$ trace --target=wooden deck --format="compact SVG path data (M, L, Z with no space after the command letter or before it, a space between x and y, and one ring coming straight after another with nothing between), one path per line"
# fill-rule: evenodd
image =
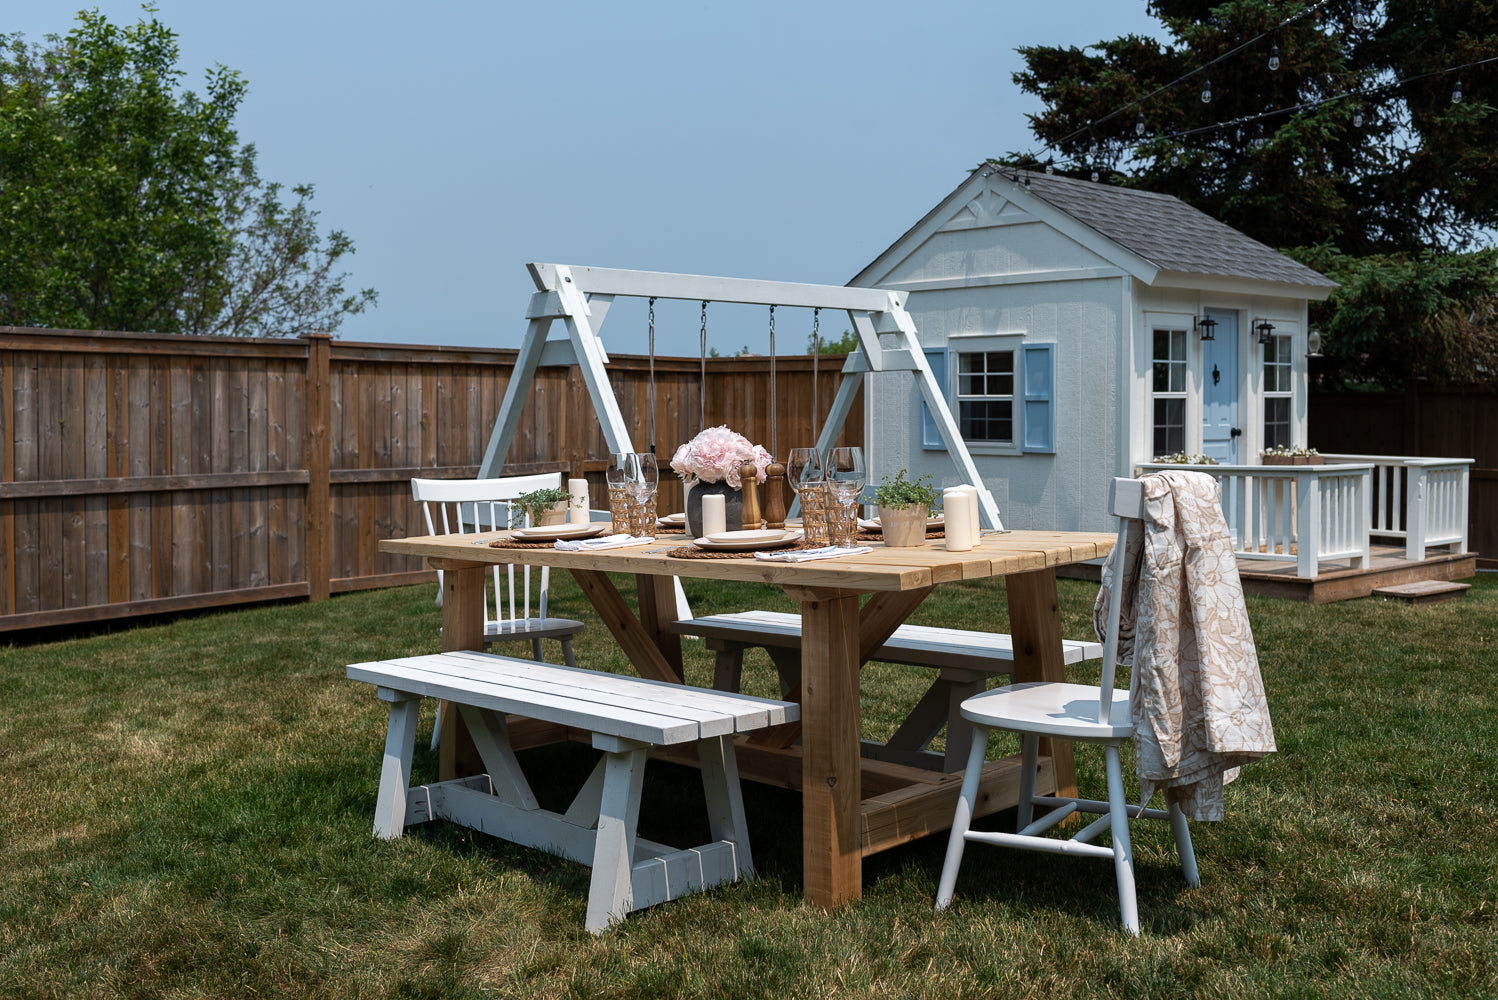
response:
M1245 592L1318 604L1371 596L1376 588L1422 581L1453 581L1476 576L1477 553L1432 553L1423 561L1405 560L1403 546L1372 545L1370 568L1354 569L1346 560L1322 562L1314 579L1297 576L1295 564L1239 558L1238 565ZM1081 564L1063 568L1058 575L1095 580L1099 578L1100 567L1092 564Z

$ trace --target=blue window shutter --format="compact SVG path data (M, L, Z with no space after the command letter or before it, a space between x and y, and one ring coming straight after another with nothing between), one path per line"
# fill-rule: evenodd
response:
M920 401L921 423L921 446L925 449L946 450L946 445L942 437L938 423L930 411L922 395ZM946 357L947 351L943 348L928 348L923 351L932 370L938 391L947 396L948 369Z
M1022 451L1026 453L1055 453L1055 345L1051 343L1023 344Z

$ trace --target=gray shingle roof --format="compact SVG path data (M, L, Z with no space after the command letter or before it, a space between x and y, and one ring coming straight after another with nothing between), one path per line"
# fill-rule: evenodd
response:
M1332 280L1194 208L1174 196L1039 173L1001 169L1001 176L1029 177L1028 191L1165 271L1245 278L1327 288L1337 287Z

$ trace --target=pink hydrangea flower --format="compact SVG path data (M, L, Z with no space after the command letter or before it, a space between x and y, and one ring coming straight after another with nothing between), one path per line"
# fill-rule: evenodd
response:
M685 479L695 479L707 482L725 482L735 489L742 487L738 469L745 463L752 461L756 468L756 482L764 481L766 467L771 463L772 457L763 447L751 444L746 438L723 425L701 431L690 441L677 449L671 460L671 468Z

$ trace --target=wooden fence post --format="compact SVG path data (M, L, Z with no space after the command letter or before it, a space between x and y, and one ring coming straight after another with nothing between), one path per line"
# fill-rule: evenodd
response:
M331 512L330 373L330 335L322 333L304 335L307 345L307 366L305 388L306 463L309 477L303 529L310 600L317 601L328 599L331 591L331 537L329 531Z

